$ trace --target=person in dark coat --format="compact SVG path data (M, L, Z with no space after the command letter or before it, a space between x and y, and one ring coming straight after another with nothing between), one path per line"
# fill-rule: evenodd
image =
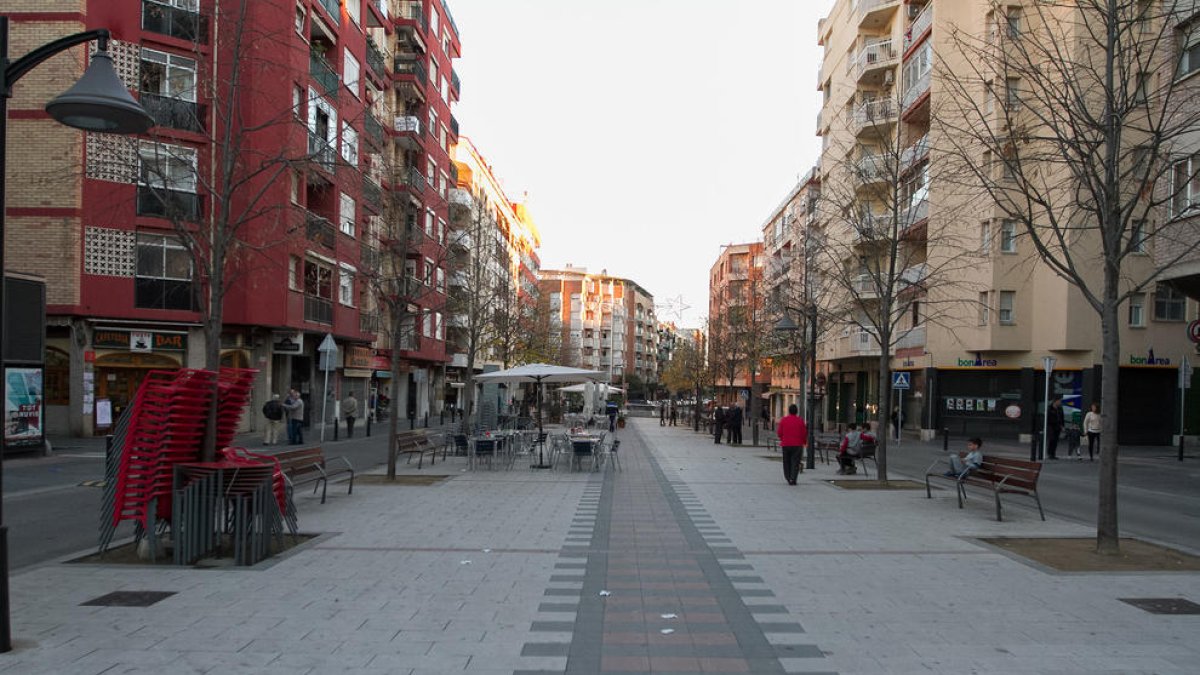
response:
M742 445L742 435L743 413L741 406L734 405L731 409L731 419L729 423L730 429L729 442L732 444Z
M1051 460L1056 460L1057 445L1065 423L1061 399L1055 399L1048 410L1047 429L1047 457Z
M723 408L718 406L714 410L714 420L713 424L714 434L714 444L721 444L721 437L724 429L725 417L725 412Z

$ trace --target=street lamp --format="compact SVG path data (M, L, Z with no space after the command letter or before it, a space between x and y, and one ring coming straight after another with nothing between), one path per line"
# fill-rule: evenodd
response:
M153 119L130 94L117 75L107 51L110 34L105 28L70 35L48 43L15 60L9 60L9 17L0 15L0 371L2 371L4 306L4 275L5 177L8 99L13 95L13 85L34 68L51 57L72 47L95 40L98 44L87 70L75 85L48 103L44 108L52 118L65 125L82 130L124 134L143 133L154 125ZM12 650L9 604L7 528L3 523L2 506L0 506L0 653ZM0 456L0 482L3 474L3 462ZM0 505L2 505L2 490L0 486Z
M806 424L808 432L808 439L806 457L806 469L815 470L815 446L816 372L817 312L816 304L810 304L806 309L809 332L807 348L808 354L808 367L806 375L801 377L799 382L801 391L805 393L806 399ZM801 312L805 311L788 306L784 308L785 314L776 325L774 331L781 333L793 333L801 328L786 313L792 311Z

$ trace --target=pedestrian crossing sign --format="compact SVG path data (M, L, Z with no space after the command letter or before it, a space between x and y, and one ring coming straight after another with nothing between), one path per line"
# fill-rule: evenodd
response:
M910 389L910 372L894 372L892 375L892 383L893 389Z

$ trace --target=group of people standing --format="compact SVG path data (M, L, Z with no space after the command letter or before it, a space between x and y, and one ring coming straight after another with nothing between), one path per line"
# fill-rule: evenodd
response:
M1059 441L1065 429L1068 448L1067 457L1075 456L1077 460L1082 461L1082 454L1080 429L1074 425L1066 425L1061 399L1055 399L1047 410L1046 429L1046 459L1057 460L1057 450ZM1099 404L1092 403L1082 422L1083 431L1087 438L1089 461L1093 461L1099 449L1099 440L1102 429L1102 418Z
M715 408L713 421L714 443L720 444L722 436L725 433L727 444L742 445L742 436L743 414L741 406L733 406Z
M678 412L675 401L664 402L659 404L659 408L660 426L668 426L668 421L670 426L677 426Z
M280 394L275 394L263 405L262 412L266 422L263 445L279 445L280 433L286 421L287 440L288 444L297 445L303 444L303 428L306 404L298 390L294 388L288 390L287 398L280 401ZM341 403L341 414L346 424L347 438L353 437L354 426L359 414L359 405L354 393L350 391Z

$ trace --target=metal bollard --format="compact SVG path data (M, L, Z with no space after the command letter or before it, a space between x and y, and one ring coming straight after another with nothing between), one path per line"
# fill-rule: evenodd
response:
M427 411L424 417L424 428L428 428L429 426L429 414Z
M334 441L338 440L339 421L336 417L333 421L333 439Z
M415 417L409 417L410 426L410 430L416 429L415 428Z
M366 422L366 428L365 432L367 437L371 437L372 415L368 415Z
M1030 460L1032 462L1036 462L1038 459L1038 454L1040 431L1036 431L1031 435Z
M949 449L949 437L950 433L948 428L942 428L943 440L943 451L948 453Z
M1178 461L1183 462L1184 460L1185 441L1185 437L1181 432L1179 439Z
M443 426L445 425L444 414L444 410L443 410L439 412L439 426Z

